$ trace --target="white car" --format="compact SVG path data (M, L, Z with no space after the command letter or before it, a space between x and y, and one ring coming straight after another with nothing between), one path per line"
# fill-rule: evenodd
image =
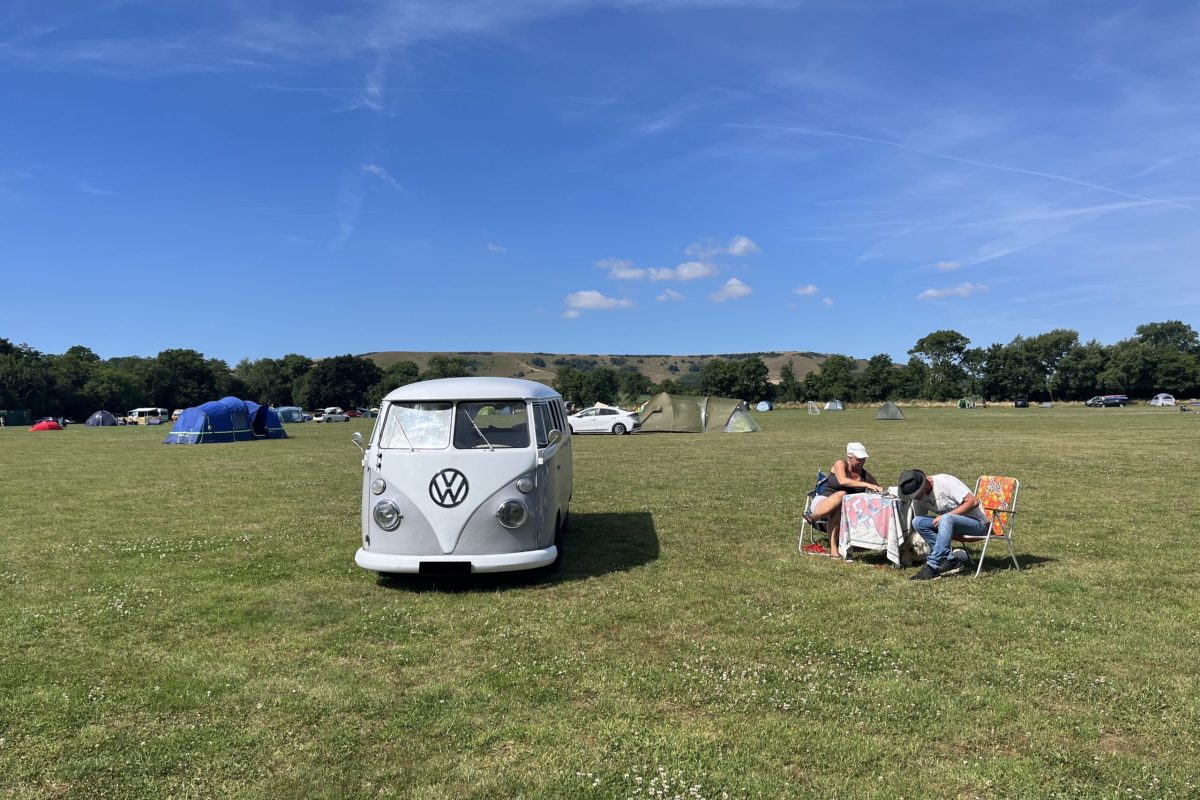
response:
M330 407L317 411L313 419L314 422L348 422L350 417L344 413L340 407Z
M594 406L567 417L572 433L609 433L620 435L636 430L640 425L640 420L636 413L609 406Z

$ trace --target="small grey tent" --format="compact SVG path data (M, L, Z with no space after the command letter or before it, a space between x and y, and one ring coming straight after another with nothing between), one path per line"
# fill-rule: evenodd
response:
M835 399L826 402L823 410L830 411L840 411L844 410L844 405L842 401Z
M773 405L770 401L764 400L758 403L755 410L762 412L769 411L773 410Z
M686 432L701 433L724 432L756 432L762 430L748 412L747 404L740 400L707 396L695 396L675 395L663 392L646 401L640 414L640 432Z
M875 417L876 420L901 420L905 419L904 415L894 402L888 401L880 408Z
M105 410L98 410L87 419L85 425L90 427L105 426L117 426L118 422L114 415Z

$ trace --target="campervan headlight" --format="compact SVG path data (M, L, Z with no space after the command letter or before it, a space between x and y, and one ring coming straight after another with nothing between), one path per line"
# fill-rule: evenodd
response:
M376 495L382 494L388 486L382 478L376 478L371 482L370 487L371 492Z
M518 528L525 523L528 517L528 510L524 503L519 500L511 499L502 504L496 513L497 518L501 525L507 528L512 529Z
M375 505L373 511L373 516L374 520L379 527L387 532L396 529L400 524L403 518L397 505L392 500L382 500Z
M516 482L516 488L525 495L531 492L534 487L533 481L530 477L526 476L518 479Z

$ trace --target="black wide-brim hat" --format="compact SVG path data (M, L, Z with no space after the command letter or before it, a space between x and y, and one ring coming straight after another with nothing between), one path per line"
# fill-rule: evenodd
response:
M921 492L926 483L927 477L925 473L918 469L911 469L904 472L900 477L897 487L900 497L905 500L914 500Z

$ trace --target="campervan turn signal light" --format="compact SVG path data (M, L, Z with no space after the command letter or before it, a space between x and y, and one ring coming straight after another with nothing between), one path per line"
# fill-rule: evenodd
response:
M400 524L402 520L402 516L396 504L390 500L382 500L374 506L373 513L374 520L379 527L386 531L390 531L396 529Z
M370 488L373 494L378 495L383 493L387 486L386 482L381 478L377 478L370 483Z
M518 479L516 482L516 488L525 495L531 492L534 487L533 480L527 476Z
M502 525L507 528L512 529L518 528L526 522L528 515L528 511L524 503L518 500L512 499L502 504L496 514L497 518Z

